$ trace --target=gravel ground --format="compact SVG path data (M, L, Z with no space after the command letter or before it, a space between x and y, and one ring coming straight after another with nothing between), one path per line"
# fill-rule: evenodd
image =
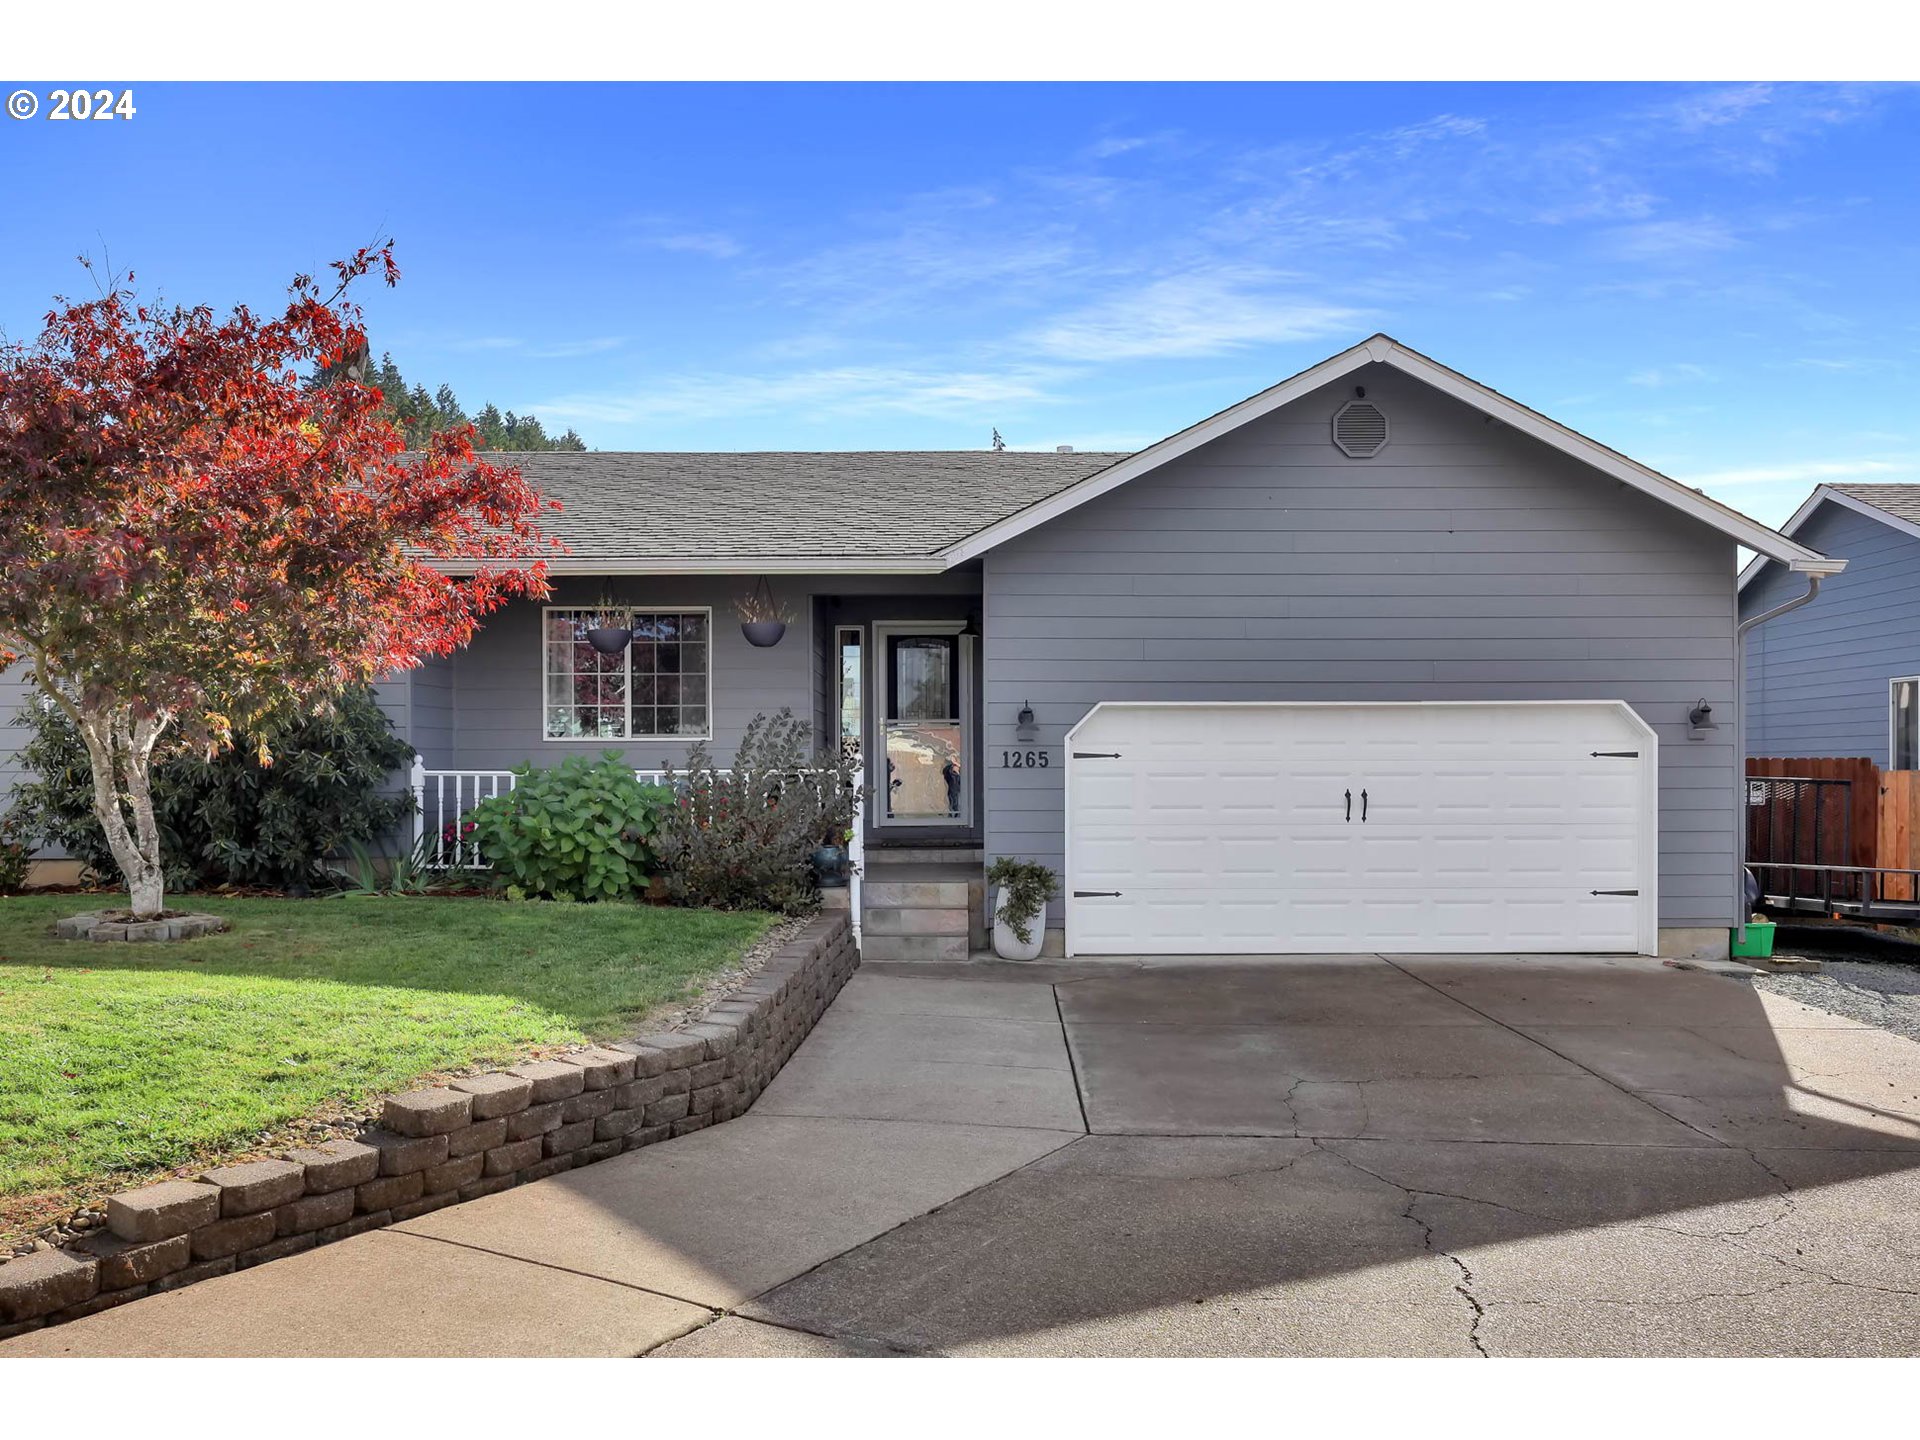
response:
M1920 1042L1920 945L1899 942L1874 933L1797 929L1790 935L1783 927L1776 953L1800 955L1822 960L1822 972L1809 975L1761 975L1753 983L1759 987L1832 1014L1866 1023Z

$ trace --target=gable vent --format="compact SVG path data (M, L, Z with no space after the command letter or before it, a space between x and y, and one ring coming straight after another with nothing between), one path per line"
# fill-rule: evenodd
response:
M1383 449L1388 441L1388 425L1386 415L1375 405L1369 401L1355 400L1344 405L1333 417L1333 441L1350 458L1370 458Z

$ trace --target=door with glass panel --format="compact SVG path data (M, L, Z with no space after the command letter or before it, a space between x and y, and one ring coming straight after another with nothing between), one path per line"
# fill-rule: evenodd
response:
M869 774L875 790L877 821L884 825L965 825L970 823L971 764L968 720L971 659L970 645L957 626L950 632L875 626L876 701L879 708L877 744L885 776Z

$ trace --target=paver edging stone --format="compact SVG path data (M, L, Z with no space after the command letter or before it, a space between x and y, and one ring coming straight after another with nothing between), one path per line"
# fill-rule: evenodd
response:
M0 1337L93 1314L119 1303L263 1263L723 1122L746 1112L860 963L846 912L829 912L806 924L753 981L681 1029L648 1034L384 1099L381 1125L360 1138L289 1151L283 1158L209 1169L200 1180L170 1180L108 1198L105 1227L68 1248L38 1252L0 1266Z

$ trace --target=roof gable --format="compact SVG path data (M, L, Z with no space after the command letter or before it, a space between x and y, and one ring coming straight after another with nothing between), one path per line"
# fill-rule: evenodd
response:
M1855 512L1915 538L1920 538L1920 484L1883 484L1835 485L1823 484L1817 488L1780 529L1788 537L1796 536L1811 520L1822 505L1830 503ZM1774 557L1758 553L1741 571L1738 583L1743 591Z
M1828 558L1677 481L1632 460L1383 335L1377 335L1274 386L989 525L939 553L948 564L958 564L975 557L1372 363L1387 364L1600 471L1718 530L1760 554L1809 572L1837 573L1846 563Z

